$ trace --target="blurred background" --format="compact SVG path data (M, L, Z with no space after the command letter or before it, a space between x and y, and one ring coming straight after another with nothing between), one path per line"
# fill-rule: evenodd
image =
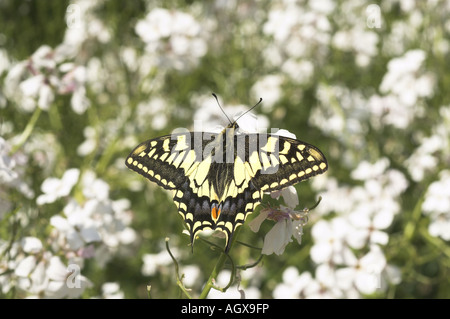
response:
M194 129L194 120L206 127L229 124L210 93L215 92L229 117L252 106L262 97L264 102L254 110L260 127L286 129L304 141L319 147L328 158L329 172L295 186L299 199L298 211L311 206L322 196L320 205L310 212L301 243L294 239L279 253L262 256L261 250L237 244L230 253L236 265L258 265L238 272L240 278L224 294L212 290L209 297L240 297L243 290L248 298L450 298L450 101L449 96L450 2L442 0L346 1L319 0L235 1L120 1L0 0L0 297L6 298L148 298L147 284L153 298L181 298L176 282L174 264L165 247L166 236L184 276L184 283L197 297L220 253L199 240L192 251L170 194L124 167L125 156L142 141L169 133L176 128ZM239 240L261 249L264 237L276 223L267 219L256 234L247 225L264 207L284 205L283 199L266 198L241 229ZM230 268L227 264L216 282L225 286L229 280ZM222 247L224 240L209 238Z

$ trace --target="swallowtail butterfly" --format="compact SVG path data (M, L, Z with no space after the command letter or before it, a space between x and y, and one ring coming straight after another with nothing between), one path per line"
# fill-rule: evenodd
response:
M321 151L314 146L296 139L270 134L239 134L237 120L229 124L221 133L186 132L167 135L148 140L138 145L126 159L126 166L163 188L172 191L174 201L187 226L192 244L200 231L210 229L224 231L226 238L225 251L228 251L232 237L237 227L243 224L248 217L262 200L263 193L279 190L325 172L328 168L327 160Z

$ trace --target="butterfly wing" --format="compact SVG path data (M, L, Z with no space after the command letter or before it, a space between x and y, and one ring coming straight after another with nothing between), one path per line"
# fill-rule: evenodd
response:
M321 151L312 145L298 140L282 136L261 134L243 134L234 136L234 146L226 145L228 149L232 148L234 152L232 165L226 164L217 165L216 171L220 181L219 186L225 188L219 193L220 203L223 203L220 218L215 226L225 233L227 238L226 251L229 247L231 239L236 228L244 223L248 215L252 213L262 200L263 192L270 192L282 189L314 176L325 172L328 167L327 160ZM227 156L225 153L221 162L226 163Z
M168 135L145 141L137 146L129 155L126 160L127 167L135 171L151 181L156 183L165 189L172 190L178 189L185 181L187 177L184 170L189 162L192 166L193 163L200 161L201 155L194 152L189 152L192 148L194 141L189 133L176 134Z
M131 169L142 175L151 181L166 189L173 191L173 199L190 233L192 244L197 233L207 229L226 229L222 223L216 224L218 218L213 218L213 216L219 217L220 212L218 204L217 188L218 180L227 169L220 164L214 162L211 152L206 152L211 141L217 139L218 134L188 132L184 133L168 135L146 141L137 146L126 159L126 165ZM236 210L235 205L226 203L226 209ZM214 150L213 146L208 149Z
M328 168L328 164L326 158L319 149L312 145L302 141L286 137L275 135L251 134L248 139L253 140L258 139L257 150L248 150L247 155L248 164L246 167L253 174L252 182L254 186L264 192L270 192L282 189L325 172Z

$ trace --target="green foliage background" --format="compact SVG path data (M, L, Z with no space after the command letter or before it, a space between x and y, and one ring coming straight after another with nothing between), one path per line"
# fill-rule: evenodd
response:
M250 9L258 8L255 25L261 28L253 32L244 31L249 21L237 18L238 13L231 10L222 10L208 1L155 1L150 6L181 10L204 7L217 24L207 53L196 67L184 72L154 69L144 78L126 66L119 53L125 47L133 47L140 53L144 52L144 43L135 33L134 25L148 13L148 1L103 1L94 11L112 35L106 43L87 40L74 60L78 65L85 65L95 56L110 74L104 74L103 93L99 95L88 86L86 91L91 104L84 114L77 114L69 107L70 97L58 95L48 112L41 113L32 133L50 133L56 138L57 160L44 172L31 160L27 165L25 175L35 193L39 196L42 181L49 176L60 177L67 168L91 169L110 185L111 199L127 198L132 202L133 220L132 226L140 236L130 251L116 256L104 268L87 259L82 273L95 284L82 297L98 296L103 282L118 282L126 298L147 298L146 285L151 284L153 298L172 298L180 296L172 266L160 270L155 276L147 277L141 274L142 256L147 253L156 253L164 249L164 237L171 237L170 244L183 252L179 262L184 265L197 264L206 280L219 253L198 240L191 254L187 236L181 234L183 226L170 197L161 189L147 182L141 191L130 190L130 183L140 179L124 167L123 160L137 142L169 133L176 127L191 127L196 107L190 104L194 94L213 92L219 95L226 105L243 104L250 106L257 102L251 93L254 83L266 75L280 73L279 68L266 64L260 52L274 40L262 34L262 24L271 4L267 1L248 1ZM409 186L399 201L401 211L388 231L389 242L384 249L388 262L401 268L402 278L400 285L392 285L385 291L367 297L382 298L450 298L450 248L444 239L431 236L427 230L429 220L421 214L421 207L428 185L436 179L440 170L448 168L449 159L440 161L437 167L419 183L412 180L404 162L418 146L417 134L427 136L434 124L440 121L439 107L449 104L450 71L448 50L445 54L433 51L432 43L438 38L448 38L448 24L439 12L430 12L426 5L416 4L423 15L423 37L419 36L407 45L411 48L421 48L429 54L425 66L437 79L433 96L426 101L425 115L403 130L388 125L378 130L365 121L364 149L343 149L349 147L347 131L339 139L325 134L307 120L318 103L316 92L319 84L340 85L351 90L358 89L366 96L376 93L392 56L380 54L372 59L368 67L362 68L355 64L355 54L331 47L322 61L313 61L320 69L315 71L312 80L302 86L285 81L282 86L283 93L273 110L266 112L272 127L280 127L295 133L298 138L316 145L327 154L330 169L328 173L344 185L359 183L349 177L354 167L343 159L343 153L351 154L355 162L386 157L390 160L390 165L408 177ZM0 1L0 45L13 61L26 60L43 44L54 47L63 42L66 29L65 15L69 1L9 1ZM12 190L9 199L15 203L11 212L0 221L0 239L12 241L28 235L43 238L49 234L49 218L63 209L65 203L57 202L41 207L36 207L35 198L29 200ZM315 270L308 253L313 243L308 223L301 247L294 243L288 245L284 254L265 256L257 271L264 275L258 286L262 297L271 298L273 289L282 279L282 270L294 264L300 272ZM151 126L135 127L134 123L139 117L137 105L154 97L143 87L157 78L162 85L157 93L166 100L168 124L162 129L155 129ZM1 122L8 121L14 124L14 131L3 134L0 122L0 132L6 140L20 134L29 122L32 114L19 111L13 101L7 100L1 111ZM390 12L383 12L383 28L379 30L379 48L383 46L384 35L389 34L394 21L408 20L407 14L401 10L399 2L395 2ZM94 152L84 157L77 155L76 148L84 141L83 130L87 125L97 129L97 146ZM231 253L237 265L256 261L260 253L244 246L236 246ZM308 207L314 204L318 195L307 182L296 185L301 205ZM267 233L272 225L265 223L258 234L252 233L245 225L239 239L261 247L263 234ZM32 222L21 226L11 217L19 209L26 208ZM425 36L428 27L443 32L432 38ZM12 290L3 297L25 297L19 291ZM83 197L79 185L72 191L75 198ZM210 105L221 116L213 98ZM332 26L337 29L339 24L332 20Z

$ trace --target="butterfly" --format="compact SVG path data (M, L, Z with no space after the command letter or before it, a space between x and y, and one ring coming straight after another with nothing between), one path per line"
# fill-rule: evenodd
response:
M141 143L129 154L125 161L127 167L167 190L172 191L173 200L187 227L192 246L198 233L204 230L218 230L223 232L226 238L225 251L228 252L234 232L256 208L262 200L264 192L277 191L324 172L328 169L328 163L324 155L317 147L296 139L272 134L242 133L236 119L219 133L193 132L180 132L151 139ZM260 103L261 99L254 107Z

